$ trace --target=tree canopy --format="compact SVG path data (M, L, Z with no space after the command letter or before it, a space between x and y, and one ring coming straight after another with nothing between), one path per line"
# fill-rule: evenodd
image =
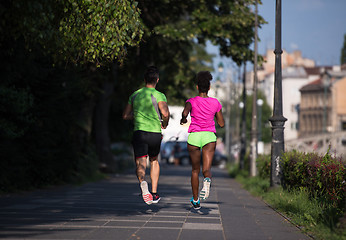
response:
M174 0L119 0L115 1L99 0L9 0L0 2L0 57L2 61L0 68L0 153L1 157L0 186L21 188L68 181L93 175L98 168L98 159L102 159L97 149L109 149L109 141L104 141L108 134L100 134L99 140L96 133L108 131L108 124L111 123L112 140L128 140L131 134L130 126L121 121L121 113L130 93L142 85L145 68L150 65L157 65L160 70L160 82L157 88L166 94L170 104L181 104L189 97L194 95L194 76L200 70L211 70L212 56L205 51L205 44L207 40L219 46L220 54L232 58L238 65L253 58L250 46L254 38L254 14L251 9L256 0L196 0L192 1Z
M62 63L71 62L75 64L82 64L93 63L100 65L116 61L123 61L127 48L132 46L136 46L141 40L144 32L143 25L140 20L140 13L136 2L124 0L118 1L113 1L101 0L97 1L87 0L67 0L57 1L35 0L19 0L17 1L6 1L0 4L3 11L0 13L2 18L0 25L1 32L7 32L0 37L0 44L4 44L5 38L10 38L16 40L22 38L27 48L31 50L38 46L42 48L43 52L52 56L55 63Z
M219 45L220 54L232 58L239 66L242 62L252 60L253 53L250 46L254 39L254 13L252 9L256 0L229 1L213 0L202 0L186 1L178 0L152 1L138 0L138 6L141 12L141 18L146 30L142 41L139 46L129 51L128 58L125 62L119 80L120 88L124 87L130 91L140 86L143 81L142 75L147 65L156 65L160 68L162 82L158 85L158 89L166 93L171 104L183 103L194 91L194 78L196 73L201 70L211 70L212 57L206 53L205 48L206 41L210 41L214 44ZM264 24L263 18L259 17L259 23ZM129 88L122 84L128 84Z
M167 0L167 12L172 13L175 17L164 17L160 18L166 23L154 27L155 32L164 36L179 40L190 40L197 39L199 44L205 44L206 40L210 40L215 45L219 46L220 51L220 55L230 57L239 65L246 61L252 60L253 54L249 47L254 40L254 23L255 15L251 8L255 4L255 0L230 1L222 0L218 0L172 1ZM259 24L265 23L263 18L259 17Z

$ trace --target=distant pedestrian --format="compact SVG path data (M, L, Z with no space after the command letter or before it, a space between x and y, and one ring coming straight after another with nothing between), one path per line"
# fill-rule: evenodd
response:
M160 169L158 158L160 151L162 138L161 129L165 129L167 127L170 115L165 95L155 89L159 79L159 72L157 68L153 66L147 68L147 70L144 76L145 84L146 86L134 92L129 98L128 103L125 108L123 114L123 120L134 120L134 129L132 143L134 151L136 167L136 174L139 181L143 199L146 204L159 203L160 197L157 191ZM148 189L148 184L145 180L145 175L147 164L147 156L150 162L151 194Z
M211 167L216 145L216 133L214 117L220 127L224 127L224 121L222 111L222 107L218 100L215 98L208 97L208 92L210 89L210 82L212 79L212 75L207 71L202 71L197 74L197 89L199 93L198 96L188 99L185 105L180 122L180 124L186 123L189 112L191 116L191 123L188 130L189 134L187 143L192 165L191 182L193 196L190 201L195 210L200 208L200 200L206 200L209 196L211 181ZM203 186L198 197L199 183L199 175L200 171L201 153L203 162L202 171L204 177Z
M181 149L180 145L178 141L178 137L177 136L176 141L173 148L174 164L174 165L178 165L180 164L179 155L181 151Z

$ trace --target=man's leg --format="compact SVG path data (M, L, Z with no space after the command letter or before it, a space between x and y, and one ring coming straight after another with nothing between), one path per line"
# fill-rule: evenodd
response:
M151 185L154 202L155 203L157 203L160 199L159 195L157 193L158 187L158 183L160 172L160 166L158 160L158 156L160 153L160 149L162 137L161 133L151 133L149 134L148 143L148 152L150 164L150 169Z
M150 193L148 189L148 185L146 181L145 180L145 173L147 162L147 157L139 157L141 158L136 158L136 173L138 180L140 183L140 187L142 192L142 196L145 203L149 205L153 203L153 197Z
M156 155L155 157L151 157L149 158L150 162L150 173L152 189L152 193L157 193L158 182L160 173L160 166L158 161L158 157Z
M145 178L145 174L147 162L147 157L138 157L140 158L136 158L135 163L136 161L136 173L139 183L141 183Z

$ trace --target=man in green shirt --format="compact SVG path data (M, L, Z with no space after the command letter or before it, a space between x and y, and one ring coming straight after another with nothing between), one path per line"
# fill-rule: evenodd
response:
M132 143L134 151L136 166L136 174L139 181L143 199L146 204L158 203L160 199L157 190L160 168L158 161L162 137L161 130L167 127L170 115L165 95L155 89L156 86L159 80L159 72L157 68L151 65L147 70L144 76L145 84L146 86L136 91L131 95L123 113L123 120L134 120L134 130ZM145 180L145 174L148 156L149 156L150 166L150 173L152 189L151 193L149 192L147 183Z

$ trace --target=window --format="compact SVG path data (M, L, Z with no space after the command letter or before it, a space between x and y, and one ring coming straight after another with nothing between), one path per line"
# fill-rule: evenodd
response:
M296 122L292 122L291 125L291 129L294 130L296 129L296 125L297 123Z
M295 113L293 112L295 112L295 107L296 105L295 104L291 104L291 112Z
M341 126L341 130L346 130L346 121L342 121Z

